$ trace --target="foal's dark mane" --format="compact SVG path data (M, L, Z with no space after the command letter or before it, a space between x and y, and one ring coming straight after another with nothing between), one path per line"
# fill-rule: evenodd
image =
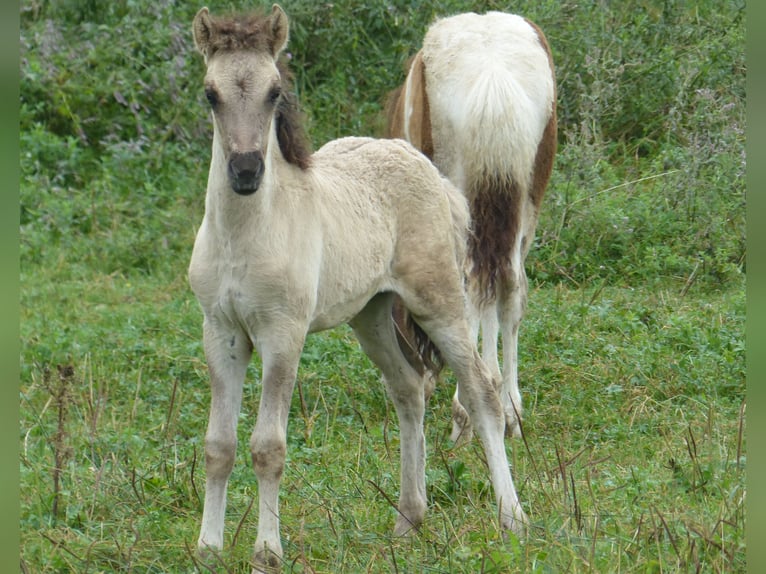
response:
M277 137L282 154L286 161L302 169L306 169L310 166L311 152L311 146L303 124L303 118L297 102L297 98L293 90L292 75L283 56L278 60L277 65L281 80L282 92L275 115Z
M259 12L219 17L211 17L214 28L209 40L208 52L209 57L218 52L250 51L274 53L276 40L270 17ZM275 112L276 130L280 150L286 161L302 169L306 169L310 166L311 146L303 125L302 117L293 88L293 76L287 65L287 58L283 55L276 60L281 82L282 93Z

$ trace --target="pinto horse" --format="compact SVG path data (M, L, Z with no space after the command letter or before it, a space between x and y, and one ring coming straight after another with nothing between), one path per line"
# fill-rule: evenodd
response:
M394 534L404 535L422 523L426 508L424 419L425 400L423 377L412 366L398 342L392 311L394 297L401 301L417 325L429 336L459 380L461 398L481 439L490 472L501 528L521 534L527 520L516 493L505 451L503 410L489 369L485 366L471 337L464 286L466 238L470 218L465 198L426 157L405 141L351 137L334 140L312 154L305 140L286 66L280 56L288 42L288 17L277 4L270 13L214 17L203 7L192 20L194 43L206 63L204 90L212 111L213 141L203 220L195 239L188 278L203 310L203 344L210 375L211 407L205 442L206 486L198 547L203 551L222 548L227 484L236 458L236 430L246 371L254 349L261 355L263 367L260 406L249 444L258 485L259 510L253 572L271 572L279 568L283 552L279 532L279 489L285 465L287 422L299 361L307 334L349 322L365 351L382 372L401 427L401 488Z
M506 418L506 433L519 436L522 405L518 382L518 330L525 311L528 288L524 262L533 240L541 203L552 169L557 140L556 95L554 67L549 46L541 29L521 16L497 12L482 14L466 13L438 20L427 29L421 50L410 61L405 83L390 94L387 101L387 137L406 138L425 154L468 198L473 229L469 237L471 324L473 339L477 340L481 325L482 357L502 385L500 391ZM470 418L463 407L460 385L453 400L453 440L466 439L472 435ZM502 331L503 368L501 377L498 356L498 335Z

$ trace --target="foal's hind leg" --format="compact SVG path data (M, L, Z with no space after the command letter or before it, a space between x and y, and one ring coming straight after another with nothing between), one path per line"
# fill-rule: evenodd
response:
M409 276L408 284L417 287L410 292L400 294L416 320L434 342L458 379L460 401L464 406L483 445L500 515L501 527L521 535L527 522L527 518L520 504L513 482L505 450L504 437L505 420L501 403L490 372L479 356L475 343L471 340L462 288L458 273L451 275L447 270L439 284L435 283L428 277L420 284L421 277ZM429 282L433 289L418 288Z
M463 321L456 319L447 324L441 317L435 319L418 316L417 319L439 348L458 379L460 401L470 417L473 427L480 438L486 455L501 521L501 527L521 535L527 522L527 518L520 504L513 482L505 450L504 437L505 419L501 403L489 370L481 360L475 346L471 344Z
M482 306L476 301L480 298L476 295L469 302L469 311L472 340L478 344L479 334L479 327L481 327L481 353L482 359L490 370L494 381L501 381L501 376L498 357L498 333L499 329L497 308L495 300ZM452 431L450 438L455 444L461 444L470 441L473 435L473 431L469 416L459 400L459 388L456 388L452 404Z
M388 392L395 406L400 427L401 473L399 512L394 531L395 535L402 535L419 526L424 519L426 508L425 473L425 441L423 427L425 400L424 394L425 380L411 367L399 347L391 314L393 294L377 294L350 323L364 350L375 364L381 369Z

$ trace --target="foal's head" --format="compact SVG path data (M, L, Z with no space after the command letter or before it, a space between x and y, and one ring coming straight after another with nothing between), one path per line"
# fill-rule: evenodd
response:
M288 19L282 8L275 4L270 15L254 14L223 18L212 18L207 8L202 8L195 17L193 23L193 34L196 47L204 57L207 68L204 83L205 95L212 109L215 125L227 162L228 177L233 190L242 195L252 194L259 188L265 169L264 159L267 153L273 121L281 153L287 161L305 169L309 164L310 151L300 124L295 99L291 91L288 71L279 58L288 41Z

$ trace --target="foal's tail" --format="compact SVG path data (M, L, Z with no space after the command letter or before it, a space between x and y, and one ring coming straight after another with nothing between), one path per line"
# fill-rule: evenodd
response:
M414 320L400 297L396 296L394 300L392 313L396 331L397 339L400 349L409 363L421 377L428 374L436 379L443 368L444 362L439 350L421 327Z
M404 305L403 301L399 297L395 297L392 312L399 346L410 365L422 376L427 374L434 379L438 377L445 364L440 351L424 330L417 323ZM468 272L467 243L469 234L470 218L468 205L465 196L446 178L442 177L443 186L449 202L453 231L453 247L456 265L461 277L463 292L466 288Z

